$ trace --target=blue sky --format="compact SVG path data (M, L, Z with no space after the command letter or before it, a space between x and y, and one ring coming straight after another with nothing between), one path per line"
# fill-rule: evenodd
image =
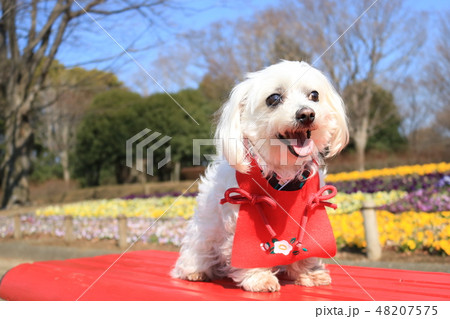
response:
M243 2L239 1L190 1L188 5L189 10L175 13L168 17L168 26L161 24L157 34L151 30L145 29L143 24L132 16L126 17L127 22L122 23L112 23L101 20L97 22L105 29L103 30L88 17L84 17L89 32L83 31L74 33L69 44L62 47L58 55L58 59L67 66L73 66L83 62L98 58L115 56L124 53L118 44L126 48L134 41L138 47L144 47L148 45L157 43L156 47L143 51L130 53L135 61L125 54L107 62L82 65L87 68L96 68L111 71L117 74L120 80L124 82L127 86L137 90L135 85L136 77L142 67L151 75L158 73L153 69L152 62L157 56L159 52L176 41L175 34L178 32L204 28L213 22L221 20L231 20L253 16L256 11L272 6L282 5L282 0L275 1L263 0L257 0ZM408 6L418 11L435 11L442 12L450 9L450 0L405 0ZM153 84L148 91L162 91L157 85ZM176 22L177 28L171 27L172 22ZM431 35L436 30L427 30Z

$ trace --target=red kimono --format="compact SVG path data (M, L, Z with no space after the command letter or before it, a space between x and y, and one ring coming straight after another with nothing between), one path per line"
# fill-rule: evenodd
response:
M335 196L337 191L333 186L325 186L319 190L319 178L318 174L308 179L299 190L291 191L281 191L274 189L262 175L254 160L249 174L236 173L239 188L231 188L227 190L220 204L230 203L240 205L232 251L231 266L238 268L248 268L271 267L290 264L296 261L311 257L331 258L336 254L336 244L332 229L324 206L336 208L336 205L325 201ZM332 190L331 194L324 195L325 190Z

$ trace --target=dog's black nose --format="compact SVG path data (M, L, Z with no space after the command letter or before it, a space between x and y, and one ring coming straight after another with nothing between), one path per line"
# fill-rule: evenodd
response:
M308 126L312 124L315 118L315 113L311 108L307 107L304 107L302 108L296 112L296 120L305 126Z

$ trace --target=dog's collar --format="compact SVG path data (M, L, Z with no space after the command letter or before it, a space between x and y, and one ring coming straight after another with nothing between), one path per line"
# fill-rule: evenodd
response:
M266 178L268 182L274 189L282 191L293 191L301 189L310 175L310 171L304 170L306 171L303 171L300 178L299 177L299 176L292 180L286 183L280 183L280 181L276 173L273 173L271 177L270 178Z

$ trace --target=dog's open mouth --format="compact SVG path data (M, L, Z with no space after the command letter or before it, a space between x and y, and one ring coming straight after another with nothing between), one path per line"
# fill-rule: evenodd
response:
M282 142L287 145L288 149L294 156L299 157L306 157L312 154L314 149L314 142L310 139L311 135L311 130L299 130L297 131L287 131L283 134L279 133L277 134L277 138Z

